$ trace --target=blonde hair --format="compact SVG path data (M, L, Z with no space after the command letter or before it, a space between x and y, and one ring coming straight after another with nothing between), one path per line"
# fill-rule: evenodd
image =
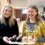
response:
M11 15L9 19L9 24L10 26L14 25L14 20L12 12L12 6L10 5L6 5L4 6L2 12L2 16L1 23L2 23L6 24L5 19L3 15L3 11L6 10L4 8L7 7L11 8Z

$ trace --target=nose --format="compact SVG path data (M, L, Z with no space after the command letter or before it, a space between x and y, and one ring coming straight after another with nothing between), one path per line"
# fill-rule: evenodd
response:
M6 13L9 13L9 11L6 11Z

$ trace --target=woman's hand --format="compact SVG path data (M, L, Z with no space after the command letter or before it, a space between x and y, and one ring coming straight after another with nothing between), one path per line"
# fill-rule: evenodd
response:
M8 39L11 40L9 41L15 42L17 37L18 36L14 35Z
M32 36L25 36L22 38L22 42L33 43L35 44L37 40L36 38L32 38Z
M22 42L28 42L28 38L29 37L26 36L22 37Z
M28 36L28 42L33 42L31 43L35 42L34 43L37 41L36 37L33 38L32 36Z
M3 36L3 41L8 44L9 44L9 38L5 36L4 38Z
M16 39L16 41L21 42L22 38L22 35L19 35Z

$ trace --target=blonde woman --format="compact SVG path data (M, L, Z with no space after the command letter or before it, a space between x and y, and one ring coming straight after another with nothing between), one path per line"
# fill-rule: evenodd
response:
M35 6L29 6L28 9L27 13L27 17L28 17L24 24L23 29L23 33L22 37L23 35L22 41L23 39L25 43L26 39L29 39L27 41L28 43L28 41L32 42L33 45L33 40L34 42L35 40L34 45L44 45L40 42L37 42L38 39L42 37L42 33L45 38L45 25L43 21L41 19L39 14L38 13L38 8ZM29 37L30 38L28 38L28 37ZM31 45L31 44L30 43L30 45Z
M16 19L13 18L12 11L12 6L8 5L5 5L2 11L2 18L0 22L0 45L9 45L9 41L11 38L12 37L18 36L19 34L18 26L17 23ZM15 41L14 39L13 41Z

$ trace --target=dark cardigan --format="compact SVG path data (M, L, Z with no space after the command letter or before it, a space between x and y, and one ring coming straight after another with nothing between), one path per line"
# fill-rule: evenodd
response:
M3 42L3 38L4 36L11 37L14 35L18 35L17 36L19 35L18 24L17 26L17 21L15 19L15 24L10 27L8 22L6 22L7 24L6 25L0 22L0 45L10 45L8 44L7 44Z

